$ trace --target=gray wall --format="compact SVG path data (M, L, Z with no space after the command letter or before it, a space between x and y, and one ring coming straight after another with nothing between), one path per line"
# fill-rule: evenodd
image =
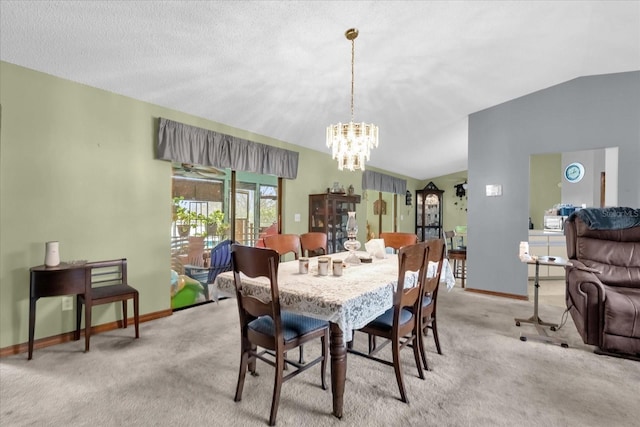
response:
M468 287L476 289L527 296L527 267L517 259L519 242L528 239L529 185L529 156L533 154L619 147L618 201L620 206L640 207L640 86L640 71L578 78L473 114L469 117L469 138L468 263ZM489 184L501 184L503 191L501 197L485 197L485 186Z
M600 203L600 173L605 170L605 156L606 150L591 150L563 153L562 158L562 176L561 181L562 185L561 198L562 203L569 203L579 207L584 204L588 207L599 207ZM585 175L581 181L574 183L568 182L564 176L564 171L567 166L574 162L579 162L585 167Z

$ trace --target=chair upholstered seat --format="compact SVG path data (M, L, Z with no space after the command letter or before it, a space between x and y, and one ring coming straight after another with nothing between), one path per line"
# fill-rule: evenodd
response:
M135 288L125 283L107 286L98 286L94 287L91 291L93 300L112 298L114 297L117 298L122 295L129 294L133 295L134 293L138 292Z
M385 329L385 328L390 330L393 326L393 317L395 310L394 308L390 308L384 313L372 321L369 325L375 328ZM399 323L401 325L408 323L413 318L413 314L410 310L406 309L401 309Z
M304 335L314 331L329 327L328 322L313 318L284 311L281 311L281 317L283 332L283 337L285 341L289 341L301 335ZM274 336L275 330L273 319L269 316L262 316L248 323L249 328L261 334L269 336Z

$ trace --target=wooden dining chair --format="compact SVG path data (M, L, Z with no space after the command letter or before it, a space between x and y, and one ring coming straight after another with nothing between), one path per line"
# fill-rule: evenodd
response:
M236 403L241 400L247 370L256 376L256 360L261 360L275 368L275 377L269 425L275 425L282 383L321 362L321 388L326 391L325 374L328 357L329 335L329 326L328 322L281 310L278 283L279 253L271 249L251 247L234 244L232 248L232 267L239 311L241 338L241 360L235 398ZM321 355L304 365L286 358L286 352L318 337L321 341ZM244 291L240 273L250 278L265 277L269 279L271 298L267 303ZM287 364L297 368L284 377L284 368ZM258 347L266 349L258 352Z
M301 252L303 256L309 256L307 257L322 255L326 255L328 251L327 250L327 234L323 232L308 232L300 235Z
M445 231L444 233L445 243L446 241L445 258L447 252L452 249L456 249L455 244L454 246L455 231L451 230L449 231Z
M445 240L441 239L432 239L422 243L428 247L428 262L438 263L432 274L428 274L424 283L420 319L421 323L420 328L422 332L419 336L419 344L423 363L425 370L429 370L426 355L424 341L430 328L433 332L435 343L438 354L442 354L438 335L436 313L438 292L446 245Z
M397 232L381 232L380 236L384 241L385 247L388 248L389 247L394 249L394 252L397 252L401 247L415 244L418 242L418 238L416 234L411 233Z
M277 251L280 257L280 261L283 261L286 254L293 253L297 261L299 259L300 247L300 236L295 234L272 234L264 237L264 241L265 247ZM304 347L300 345L299 352L299 363L304 363Z
M299 259L300 249L300 237L296 234L276 234L272 235L268 235L264 237L264 243L267 248L277 251L282 260L287 253L293 253L297 261Z
M381 344L372 348L370 339L368 353L361 352L354 349L354 346L348 346L347 351L394 367L396 377L402 401L408 404L408 398L404 387L400 357L400 349L409 346L413 349L414 356L419 378L424 380L424 374L422 368L419 340L421 322L419 318L421 299L427 268L428 247L423 244L415 244L401 247L398 254L399 265L398 270L398 279L393 298L393 307L362 328L358 330L368 334L370 338L380 337L387 340ZM392 362L376 356L377 352L390 342L392 346ZM417 275L409 276L415 279L414 286L408 286L406 272L417 272Z
M87 312L85 320L85 351L88 352L90 348L91 322L91 313L93 306L122 301L122 320L123 328L127 328L128 321L127 312L127 304L129 299L133 300L135 339L139 338L139 294L137 290L128 284L127 273L127 260L123 258L115 260L92 262L86 264L87 279L91 286L87 286L85 294L77 294L76 328L75 339L80 339L80 329L83 303Z

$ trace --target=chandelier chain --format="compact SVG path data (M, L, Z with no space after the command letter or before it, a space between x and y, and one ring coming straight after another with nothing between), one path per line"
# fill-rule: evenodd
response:
M351 109L351 122L353 122L354 118L354 87L355 75L354 71L355 55L355 38L351 40L352 45L351 54Z

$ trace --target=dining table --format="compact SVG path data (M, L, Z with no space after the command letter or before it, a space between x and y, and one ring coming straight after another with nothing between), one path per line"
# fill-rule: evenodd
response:
M398 259L396 254L387 254L382 258L371 257L367 252L356 252L359 258L372 261L366 263L356 264L344 263L341 276L333 275L330 269L327 275L318 275L318 257L309 258L308 273L300 273L298 260L280 262L278 269L278 281L281 309L330 322L330 351L331 385L333 404L332 414L342 419L347 362L347 353L346 344L352 340L353 331L363 327L393 306L393 295L398 277ZM241 275L244 291L266 302L271 298L269 281L266 277L251 278ZM219 292L235 297L234 273L230 271L219 274L214 283ZM448 261L444 258L440 282L445 284L450 291L455 284L455 279ZM405 279L405 286L415 286L417 273L410 273ZM341 252L327 255L333 259L345 259L349 252ZM427 275L433 277L437 269L437 263L430 262Z

